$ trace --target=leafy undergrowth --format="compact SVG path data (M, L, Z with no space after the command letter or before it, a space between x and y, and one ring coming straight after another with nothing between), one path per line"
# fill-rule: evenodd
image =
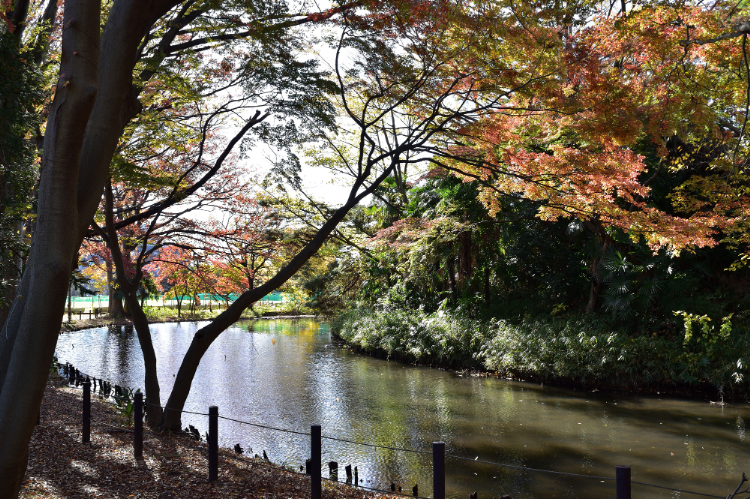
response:
M226 498L231 497L254 498L309 498L309 477L275 466L263 461L244 457L224 449L219 449L219 475L217 482L207 483L207 447L183 435L169 435L147 431L144 437L144 458L138 461L133 457L132 434L120 426L119 417L111 405L92 398L91 444L81 444L81 393L71 389L48 385L43 399L40 425L36 427L30 445L28 466L20 498ZM372 498L392 496L375 495L359 489L323 481L323 498Z
M418 310L388 309L356 309L336 318L332 324L332 332L357 350L394 359L446 367L486 370L514 378L551 382L572 383L593 387L644 391L657 390L690 393L696 390L703 390L714 396L718 392L723 395L744 396L749 385L748 361L745 357L750 349L750 331L740 323L732 330L727 323L719 327L703 324L703 330L695 326L692 333L673 337L654 335L635 335L613 330L612 326L596 317L529 319L513 323L501 319L475 320L455 312L426 313Z

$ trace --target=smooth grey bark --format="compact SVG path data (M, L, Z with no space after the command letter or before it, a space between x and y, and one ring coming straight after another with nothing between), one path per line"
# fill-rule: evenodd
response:
M77 218L77 234L82 240L99 205L109 171L109 167L121 135L128 122L138 114L140 108L133 82L133 70L136 63L138 46L150 27L171 8L181 2L173 0L115 0L102 35L100 68L99 95L88 123L82 148L77 209L82 215ZM88 219L82 214L89 214Z
M37 225L27 269L22 279L21 290L16 297L2 333L3 339L1 357L8 365L0 365L2 381L0 396L0 498L15 498L18 494L28 458L28 444L41 402L61 322L71 270L71 263L80 243L70 223L76 220L76 195L81 146L87 121L97 95L99 47L99 0L67 0L65 7L61 67L54 100L50 112L45 140L39 191Z
M128 99L138 43L152 24L178 2L163 0L114 0L100 43L100 0L65 0L60 73L54 99L47 122L38 199L37 225L27 266L7 320L0 334L0 499L17 497L28 459L28 444L41 402L63 315L72 262L100 200L109 165L127 116L132 115L132 102Z

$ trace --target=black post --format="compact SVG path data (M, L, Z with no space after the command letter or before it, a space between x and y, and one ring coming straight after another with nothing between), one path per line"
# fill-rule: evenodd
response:
M209 411L208 451L209 478L209 482L216 481L218 476L218 406L210 406Z
M616 499L631 499L631 466L617 465L616 468Z
M338 481L338 463L334 461L332 461L328 463L329 469L329 479L333 481Z
M90 443L90 418L91 414L90 409L91 409L90 404L91 404L90 397L90 382L83 382L83 410L82 433L82 443Z
M433 499L445 499L445 443L440 441L433 443Z
M134 451L134 457L139 460L143 455L143 394L137 391L134 395L134 441L133 445Z
M358 486L359 481L358 472L358 467L355 466L354 469L354 485L357 486Z
M322 488L321 485L321 425L311 425L311 499L321 499Z

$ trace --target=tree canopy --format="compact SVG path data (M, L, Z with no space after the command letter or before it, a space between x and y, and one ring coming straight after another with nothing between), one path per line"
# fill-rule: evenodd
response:
M254 302L290 280L329 239L360 251L362 258L338 259L343 293L395 286L388 266L398 267L405 286L445 299L483 289L486 303L493 284L519 277L499 274L502 251L533 251L536 243L511 238L511 234L556 233L560 262L585 261L592 280L588 309L596 308L605 280L623 279L649 304L649 285L640 278L652 258L670 258L687 250L724 244L740 268L748 252L748 117L750 113L750 66L746 43L750 27L746 6L731 2L545 2L359 1L321 9L279 1L158 0L153 2L72 0L45 5L21 0L2 2L3 70L15 86L0 86L3 208L3 235L24 223L33 240L30 253L3 236L2 261L25 269L12 297L0 340L0 470L0 497L15 497L23 475L28 444L60 325L68 283L84 237L107 239L120 284L136 311L135 291L149 256L191 251L220 266L214 285L240 294L233 304L194 336L158 425L180 429L179 417L200 360L212 342ZM346 182L350 194L342 206L326 206L307 195L308 205L289 199L288 213L307 214L297 220L299 240L278 255L280 232L258 200L262 183L238 169L263 147L277 156L266 182L299 191L307 165L325 166ZM200 226L187 212L210 203L232 214L223 227ZM583 260L561 234L567 224L570 235L585 227L593 236L593 249ZM54 74L46 102L37 97L38 74L43 68ZM636 265L613 252L624 244L645 245ZM213 232L222 239L212 250L196 251L198 234ZM154 362L146 377L147 395L160 405ZM148 365L150 335L141 315L138 332ZM501 231L503 222L526 219L526 226ZM125 267L135 247L141 248L131 271ZM377 279L344 277L343 268ZM356 206L371 196L374 201L365 209Z

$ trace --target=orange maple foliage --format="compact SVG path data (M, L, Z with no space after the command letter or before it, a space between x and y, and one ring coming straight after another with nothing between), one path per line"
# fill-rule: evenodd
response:
M719 1L707 6L643 4L627 12L598 12L594 4L572 3L567 9L540 2L496 2L468 7L463 3L414 1L389 7L366 21L385 32L421 38L413 44L414 58L432 58L445 86L435 85L434 95L453 93L439 104L447 109L470 102L475 113L452 128L439 131L441 139L431 148L434 163L462 178L481 181L481 201L493 212L500 210L499 196L521 197L540 202L539 216L547 220L573 216L619 228L636 240L645 240L652 248L667 247L676 251L693 246L713 246L728 233L745 240L750 212L747 185L747 149L746 128L750 72L746 50L746 34L738 28L745 19L734 3ZM672 193L673 210L656 208L649 185L654 177L682 169L690 173L688 181ZM417 117L435 111L434 100L412 106ZM695 152L710 148L707 164L698 172ZM682 149L669 146L671 139L685 145ZM651 150L655 159L648 163L645 154Z

